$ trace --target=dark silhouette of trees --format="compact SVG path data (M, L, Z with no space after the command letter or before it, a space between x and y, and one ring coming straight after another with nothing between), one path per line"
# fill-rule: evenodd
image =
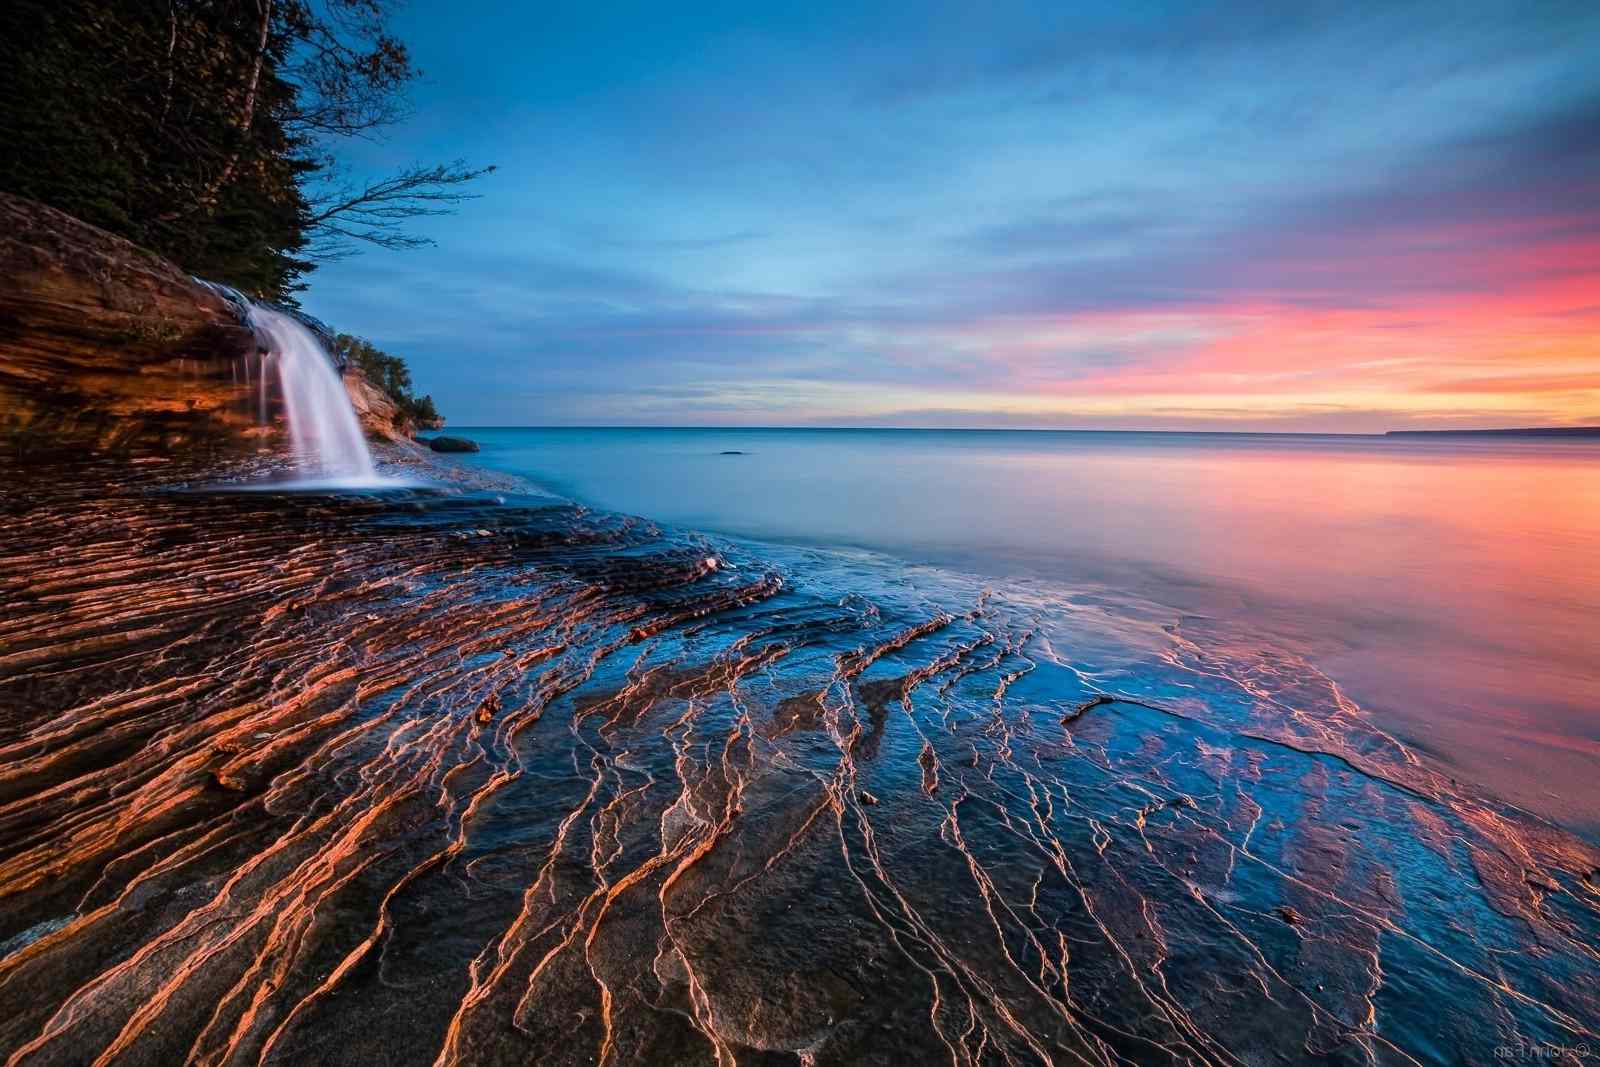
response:
M378 181L351 183L334 163L341 138L375 135L407 114L406 88L418 73L404 44L389 33L390 0L6 0L0 14L0 188L48 203L163 254L196 273L269 298L290 299L316 262L348 255L364 243L399 249L427 242L404 231L406 220L445 212L470 195L465 186L489 170L457 163L415 166Z

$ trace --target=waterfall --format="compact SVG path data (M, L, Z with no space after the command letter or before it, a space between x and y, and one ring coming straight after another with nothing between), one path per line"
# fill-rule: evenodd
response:
M249 302L246 321L269 350L271 361L277 368L293 449L302 476L311 480L350 484L369 484L377 481L373 460L338 370L316 334L295 317L270 307ZM265 367L260 378L265 389Z

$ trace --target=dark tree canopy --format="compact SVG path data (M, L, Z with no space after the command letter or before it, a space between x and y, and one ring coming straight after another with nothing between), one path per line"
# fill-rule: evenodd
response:
M339 138L372 133L406 115L405 87L417 74L404 45L387 31L389 0L7 0L0 13L0 189L43 201L150 248L201 275L267 298L289 298L315 261L348 254L361 242L400 247L426 242L403 232L404 220L445 210L466 197L462 184L485 172L460 164L412 167L388 179L356 186L339 180L332 154Z

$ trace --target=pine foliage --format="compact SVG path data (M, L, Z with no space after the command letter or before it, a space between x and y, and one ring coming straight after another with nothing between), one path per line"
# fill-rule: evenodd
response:
M470 195L461 186L491 169L454 164L410 167L392 177L351 185L340 177L334 155L339 139L378 130L406 115L405 87L417 74L404 45L387 31L387 0L9 0L0 11L0 189L44 202L147 247L202 276L268 299L291 300L316 261L343 256L365 243L401 248L425 242L404 232L406 219L440 212Z

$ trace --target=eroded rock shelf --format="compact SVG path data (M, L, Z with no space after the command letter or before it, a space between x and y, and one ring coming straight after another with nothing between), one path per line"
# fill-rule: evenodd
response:
M750 550L535 498L440 490L340 498L200 491L174 464L8 471L0 541L0 1004L0 1056L7 1064L939 1063L1493 1062L1495 1047L1596 1041L1600 854L1581 841L1463 791L1378 733L1309 666L1177 631L1128 648L1104 609L819 553ZM1090 682L1087 659L1115 674L1115 686Z

